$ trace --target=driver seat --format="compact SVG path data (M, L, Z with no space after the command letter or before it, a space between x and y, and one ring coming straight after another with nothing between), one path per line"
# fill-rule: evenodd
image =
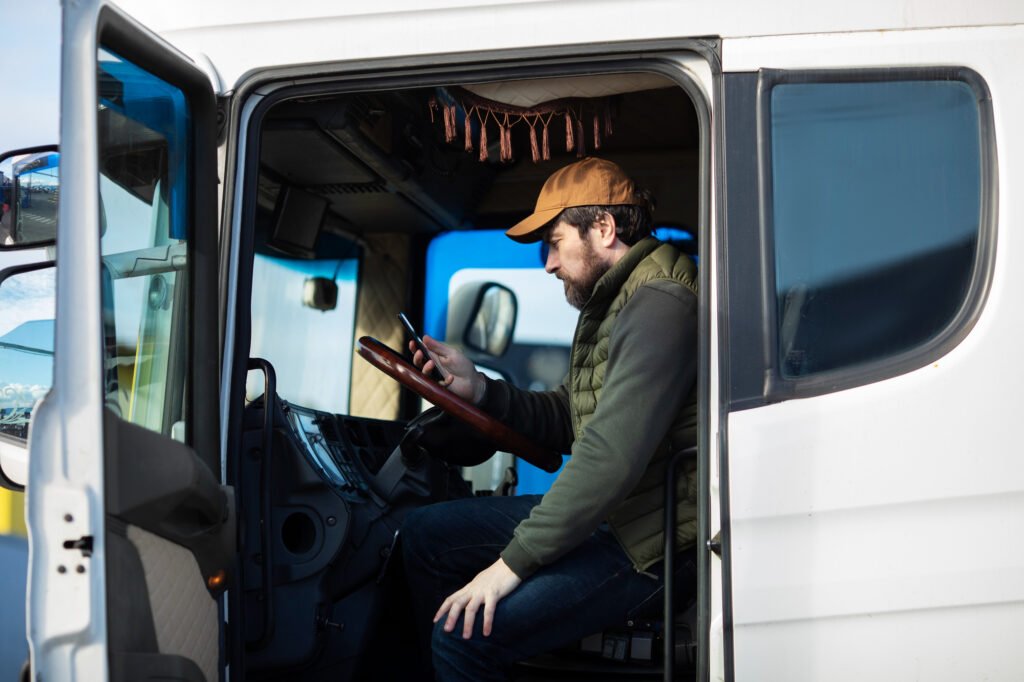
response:
M666 578L664 585L650 598L633 609L621 626L594 633L574 644L518 664L520 672L515 678L516 682L543 682L550 679L563 679L567 674L593 680L651 679L661 676L667 682L677 679L696 679L697 644L699 634L697 597L698 591L697 546L679 552L675 551L675 534L666 532L664 549ZM677 465L684 457L696 455L697 450L696 446L677 452L671 457L666 471L665 504L665 529L675 528L675 483L678 471ZM670 641L675 644L666 650L665 644ZM677 589L682 593L677 601Z

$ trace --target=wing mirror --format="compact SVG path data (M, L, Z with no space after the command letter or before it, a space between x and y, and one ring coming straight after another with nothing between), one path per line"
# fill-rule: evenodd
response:
M517 314L517 300L515 294L508 288L495 282L479 285L475 302L463 333L463 342L466 347L497 357L503 355L510 345L515 327Z
M11 151L0 155L0 249L7 250L44 247L56 243L59 191L59 153L56 144Z
M13 267L0 271L0 486L20 490L27 479L27 440L29 424L35 407L52 385L54 357L55 275L54 262L49 262Z

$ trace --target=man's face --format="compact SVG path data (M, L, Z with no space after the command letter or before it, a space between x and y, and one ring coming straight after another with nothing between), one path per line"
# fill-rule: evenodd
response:
M579 310L589 299L597 282L612 265L602 259L594 245L596 230L588 229L586 238L581 238L576 227L559 219L545 239L549 247L545 270L563 281L567 302Z

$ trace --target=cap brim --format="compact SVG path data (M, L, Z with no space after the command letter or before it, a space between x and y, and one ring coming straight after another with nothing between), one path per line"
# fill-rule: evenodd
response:
M538 241L542 238L539 232L543 227L556 218L563 209L562 207L556 207L535 212L506 231L506 235L510 238L521 243L530 243Z

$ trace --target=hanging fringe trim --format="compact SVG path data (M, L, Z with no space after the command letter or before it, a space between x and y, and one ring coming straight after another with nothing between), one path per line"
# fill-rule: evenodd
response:
M511 128L508 115L506 113L503 123L499 124L500 144L500 162L508 162L512 161L511 134Z
M545 119L542 116L542 159L546 161L551 159L549 129L549 125L555 114L550 112Z
M479 161L484 162L489 161L489 155L487 133L487 114L481 119L481 129L479 145Z
M445 136L446 142L450 143L456 139L456 109L454 103L450 103L444 106L444 114Z
M433 96L427 101L431 120L435 121L434 111L440 108L445 128L445 141L452 144L458 136L458 107L462 108L464 115L462 135L464 151L473 152L473 117L475 116L480 125L478 159L482 162L489 160L487 124L492 117L498 128L499 142L499 158L501 162L510 162L514 159L512 130L521 120L529 127L531 161L535 162L551 160L550 124L556 115L565 118L566 151L575 151L578 159L587 155L587 144L583 121L585 116L592 116L593 138L593 150L599 150L606 137L612 134L613 108L610 98L596 99L570 98L546 102L527 108L496 102L476 95L467 90L458 87L448 89L452 101L443 101ZM541 128L539 141L537 134L537 125Z

